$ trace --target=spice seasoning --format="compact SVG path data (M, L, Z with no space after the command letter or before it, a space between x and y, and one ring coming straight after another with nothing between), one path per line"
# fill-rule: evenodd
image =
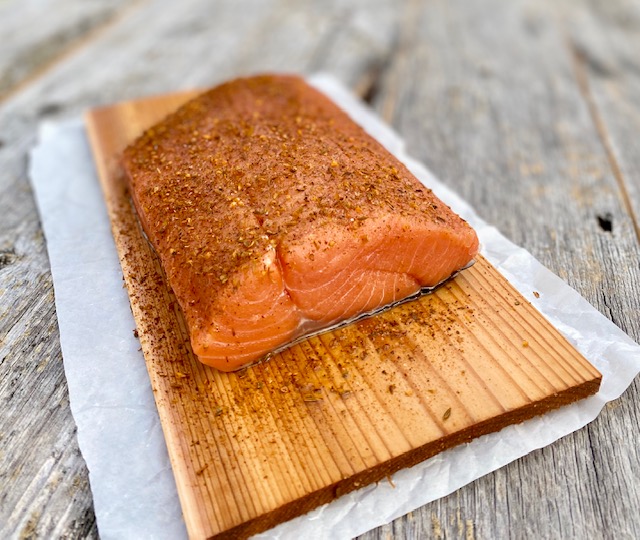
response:
M458 231L471 229L413 177L407 169L330 101L295 77L262 76L234 81L218 87L189 102L164 121L150 129L125 151L123 162L141 224L160 257L169 282L185 315L194 351L204 361L224 370L233 369L256 359L274 347L298 335L335 322L335 312L314 311L315 301L304 302L292 292L300 286L289 282L292 275L309 275L288 264L301 254L308 265L321 267L332 257L337 257L345 247L334 239L350 237L375 252L377 239L392 234L394 219L406 219L396 234L411 234L411 222ZM227 328L227 320L235 319L269 329L267 337L256 328L252 335ZM416 286L414 277L403 277L397 283L398 298ZM261 294L256 313L248 314L252 291ZM467 256L472 257L477 241L471 231ZM353 314L374 308L361 299ZM263 341L263 349L258 350L248 340Z

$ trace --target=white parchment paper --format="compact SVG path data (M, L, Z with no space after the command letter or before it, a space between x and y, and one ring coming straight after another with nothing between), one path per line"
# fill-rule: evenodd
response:
M99 532L103 539L177 539L186 537L177 493L142 353L132 331L135 327L102 196L82 122L78 120L42 126L39 143L31 155L30 174L45 233L53 276L62 350L72 412L78 427L78 443L88 466ZM606 402L619 397L640 371L640 347L561 280L536 261L529 253L506 240L499 232L478 218L473 209L434 177L423 165L405 155L403 141L333 79L323 75L310 78L311 82L334 99L385 146L407 164L414 174L477 229L483 253L509 281L549 319L603 374L602 386L597 396L460 446L395 474L392 481L368 486L262 534L258 538L349 538L383 524L447 494L488 473L587 424L596 417Z

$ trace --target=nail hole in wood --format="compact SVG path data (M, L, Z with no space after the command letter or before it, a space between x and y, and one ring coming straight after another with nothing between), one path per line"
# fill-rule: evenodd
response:
M367 85L363 90L361 96L363 101L369 105L373 105L382 89L384 75L390 63L392 52L390 52L389 56L381 59L370 67L368 75L369 79Z
M598 224L601 229L605 232L611 233L613 229L613 217L611 213L605 213L607 214L597 216Z
M0 270L8 266L13 263L16 258L15 250L11 249L10 250L0 251Z
M379 79L376 76L371 82L364 92L362 96L363 101L372 106L376 98L380 91L379 85L380 83Z
M47 116L52 115L58 112L62 109L61 105L57 103L46 103L41 106L38 110L38 116L42 117L43 116Z

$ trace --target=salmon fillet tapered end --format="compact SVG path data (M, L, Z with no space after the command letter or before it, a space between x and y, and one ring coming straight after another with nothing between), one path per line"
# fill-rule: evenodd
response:
M239 369L298 337L404 299L426 287L434 287L470 263L479 249L475 231L425 187L393 156L326 97L297 77L268 75L230 81L194 99L148 131L124 151L123 162L141 224L159 256L165 273L185 316L194 352L201 361L224 371Z

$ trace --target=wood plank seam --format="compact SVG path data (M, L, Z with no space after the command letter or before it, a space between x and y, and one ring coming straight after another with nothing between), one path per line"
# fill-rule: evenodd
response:
M72 57L79 52L86 46L96 41L110 29L114 27L131 13L150 1L148 0L133 0L125 7L108 17L102 22L90 29L84 34L73 40L61 49L56 56L52 57L43 64L34 69L30 74L18 81L10 88L0 94L0 106L8 101L13 97L22 92L28 87L42 78L56 67Z
M396 41L393 48L389 53L389 57L382 67L383 71L377 75L381 81L377 86L377 92L382 94L381 87L386 86L384 93L386 97L377 108L379 114L389 125L393 125L393 120L396 110L395 104L398 99L401 77L393 77L391 76L395 70L403 71L404 66L407 62L407 56L405 52L416 39L415 37L418 31L418 25L419 19L417 16L420 4L419 0L410 0L404 10L404 15L401 19Z
M608 130L590 89L589 78L585 53L574 41L567 37L566 38L575 73L577 84L581 94L584 99L596 131L603 148L613 175L616 181L625 209L630 216L637 240L640 245L640 223L638 217L635 213L627 187L625 178L611 142Z

